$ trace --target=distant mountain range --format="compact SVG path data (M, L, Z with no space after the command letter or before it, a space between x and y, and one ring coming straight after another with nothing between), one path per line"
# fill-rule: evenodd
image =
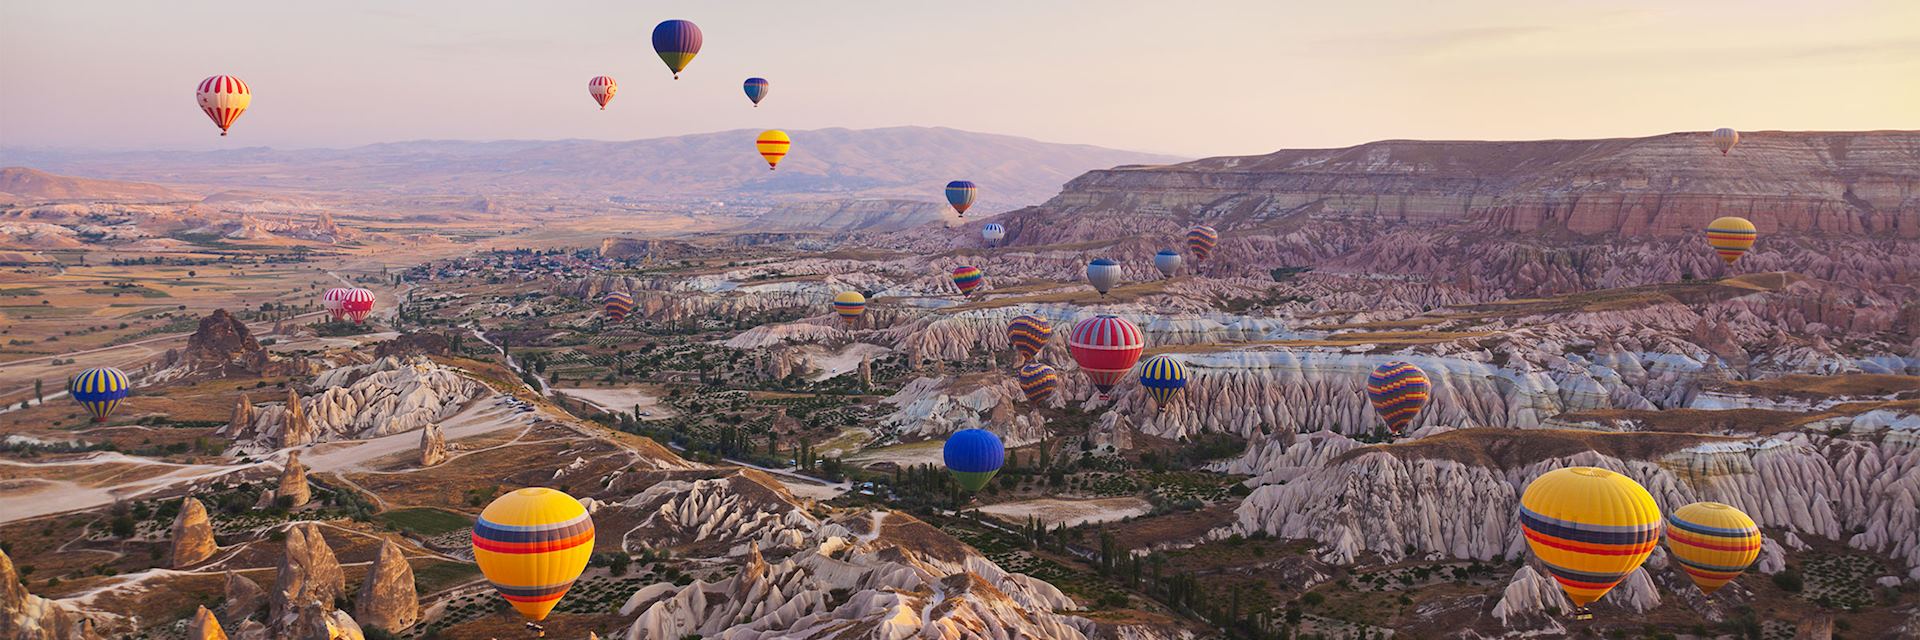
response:
M0 202L14 202L27 203L51 201L129 201L152 202L189 200L198 198L158 185L124 181L81 178L59 175L24 167L0 167Z
M803 201L902 199L935 203L948 180L968 179L982 185L977 211L998 212L1042 202L1057 193L1065 182L1090 170L1133 164L1174 162L1175 157L940 128L897 127L859 130L842 128L789 131L795 144L778 171L770 171L753 146L758 130L740 130L621 142L576 140L475 142L421 141L379 144L343 149L296 149L246 148L208 152L76 153L0 150L0 161L70 174L199 186L209 191L233 188L424 195L547 196L617 197L628 202L740 200L772 204Z

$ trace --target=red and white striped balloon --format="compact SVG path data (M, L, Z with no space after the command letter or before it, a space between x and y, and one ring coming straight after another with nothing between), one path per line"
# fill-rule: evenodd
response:
M349 288L335 287L326 290L322 296L322 308L327 311L331 319L335 321L340 321L346 319L344 305L353 290Z
M225 75L217 75L203 80L198 87L196 97L199 106L221 130L221 135L226 136L228 130L237 119L250 105L251 93L247 84L236 77Z
M599 105L601 110L605 110L606 106L615 96L619 87L614 79L609 76L601 75L591 79L588 84L589 93Z
M346 318L358 323L363 323L373 310L375 299L374 293L370 290L362 288L354 288L349 290L347 295L342 304L343 312Z

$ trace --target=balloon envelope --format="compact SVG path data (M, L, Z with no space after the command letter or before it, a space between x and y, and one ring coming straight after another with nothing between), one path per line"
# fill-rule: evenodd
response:
M1143 336L1135 325L1126 319L1111 315L1102 315L1082 320L1075 324L1069 336L1069 352L1088 377L1104 399L1138 361L1144 349Z
M1726 263L1731 265L1745 254L1757 240L1757 230L1751 222L1743 218L1731 216L1717 218L1709 224L1706 230L1706 238L1717 254Z
M1668 550L1679 566L1704 594L1710 594L1744 572L1758 557L1761 546L1761 534L1755 522L1747 515L1734 507L1716 502L1697 502L1680 507L1668 515L1665 533Z
M1392 361L1378 366L1369 376L1366 391L1371 404L1381 416L1392 433L1401 434L1429 401L1431 385L1429 378L1416 366L1408 362Z
M1114 261L1104 258L1092 260L1087 267L1086 276L1089 283L1102 295L1107 294L1111 288L1119 282L1122 274L1121 267Z
M1058 388L1059 380L1057 372L1052 366L1030 361L1018 370L1016 377L1023 392L1029 401L1037 405L1045 404Z
M343 287L334 287L326 290L322 295L322 307L329 315L332 320L337 322L346 319L344 306L346 300L351 294L352 289Z
M1184 365L1170 356L1162 354L1154 356L1141 364L1140 382L1159 407L1163 407L1188 384L1188 375Z
M87 369L69 379L67 388L69 395L92 415L95 422L104 422L117 407L118 403L129 395L131 387L130 380L124 372L112 367L98 367Z
M1044 318L1032 315L1021 315L1010 321L1008 328L1008 339L1013 348L1025 358L1033 359L1049 342L1052 330L1051 323Z
M944 462L958 484L970 491L977 491L986 485L1002 466L1004 459L1004 447L999 437L989 431L975 428L955 432L946 440L943 450Z
M1520 516L1523 532L1534 555L1542 561L1576 607L1583 607L1597 600L1643 563L1660 539L1662 521L1657 504L1643 486L1618 473L1594 467L1570 467L1551 471L1530 482L1522 497Z
M621 322L629 315L635 306L635 302L631 295L625 292L615 291L606 294L603 298L603 307L605 315L612 321L616 323Z
M975 290L984 284L984 274L980 269L970 266L962 266L953 270L952 277L953 282L963 295L969 295Z
M845 324L851 325L856 323L866 310L866 299L860 292L849 291L837 294L832 303L832 307Z
M1154 258L1154 266L1166 277L1173 277L1182 263L1182 258L1178 253L1171 250L1162 250L1157 253Z
M235 121L250 106L251 94L249 86L238 78L227 75L217 75L205 79L198 86L196 93L197 104L209 118L220 128L222 136L226 136L229 129Z
M959 215L963 216L974 202L977 196L977 186L969 180L953 180L945 188L945 195L947 199Z
M1188 247L1198 261L1203 261L1209 258L1218 241L1218 232L1213 228L1206 225L1196 225L1188 231Z
M618 89L617 84L613 78L602 75L590 79L588 86L590 95L603 110L614 97Z
M364 323L365 319L369 317L375 305L375 294L371 290L362 288L353 288L348 290L341 305L341 310L344 317L356 323Z
M770 85L768 81L762 78L752 77L744 81L743 86L743 90L752 103L756 106L761 102L768 93L770 89Z
M494 500L477 519L471 537L475 559L485 577L512 606L528 620L537 621L544 619L583 571L592 552L595 533L591 517L578 501L564 493L551 489L535 487L516 490Z
M997 243L1005 237L1006 233L1005 229L1000 223L988 223L981 228L981 236L991 245Z
M657 25L652 33L652 43L658 55L673 73L676 80L680 71L685 69L701 48L703 36L699 28L692 22L676 19L662 22Z
M1732 148L1738 144L1740 136L1738 132L1730 128L1720 128L1712 132L1711 137L1716 147L1725 155L1729 153Z
M756 140L756 148L769 165L770 170L774 170L787 154L791 146L791 140L786 132L779 130L768 130L761 133Z

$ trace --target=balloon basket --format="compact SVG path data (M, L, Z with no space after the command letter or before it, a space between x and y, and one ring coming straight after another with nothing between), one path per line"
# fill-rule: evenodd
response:
M1572 619L1577 620L1593 620L1593 615L1591 610L1586 607L1579 607L1573 610Z

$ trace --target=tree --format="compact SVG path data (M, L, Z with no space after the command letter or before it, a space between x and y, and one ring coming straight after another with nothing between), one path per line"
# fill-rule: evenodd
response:
M37 403L44 404L43 387L43 381L37 377L34 382L34 391Z

